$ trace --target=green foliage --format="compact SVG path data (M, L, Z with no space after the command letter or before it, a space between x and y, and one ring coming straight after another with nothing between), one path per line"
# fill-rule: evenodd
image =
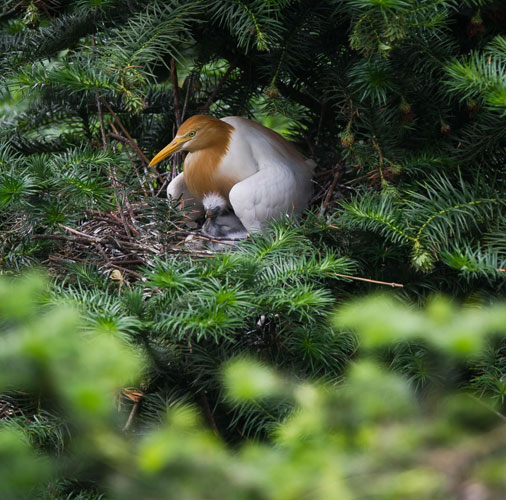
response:
M480 53L474 52L463 60L456 60L449 63L446 69L449 78L448 83L449 87L463 99L478 98L487 106L499 110L506 108L506 81L505 77L506 49L506 39L502 36L498 36Z
M118 430L129 412L121 406L114 408L112 393L139 378L139 347L128 347L112 334L84 329L74 307L48 304L47 289L52 287L37 274L16 280L0 279L0 305L13 296L19 307L0 309L2 360L0 367L0 387L5 391L17 387L38 395L38 407L30 414L0 419L0 449L3 498L81 498L85 499L174 498L316 499L369 498L457 499L470 482L494 500L502 497L502 470L505 465L503 419L490 399L455 390L448 375L430 397L419 398L404 376L388 371L376 358L379 349L416 338L436 348L446 372L458 362L470 363L494 331L504 341L506 305L458 310L442 299L435 299L426 311L417 311L388 298L371 297L340 306L335 319L339 326L353 327L365 349L360 359L348 367L346 382L339 385L301 381L244 356L229 361L218 370L228 406L249 409L254 422L254 411L270 415L272 427L267 440L250 441L231 449L218 434L205 426L195 405L160 402L161 420L136 434ZM48 430L51 425L63 428L71 441L60 435L53 449L47 437L57 433ZM468 343L463 351L460 339L467 338L470 324L479 342ZM270 408L282 405L286 409L282 419L271 413ZM51 407L59 416L46 412ZM24 377L30 371L38 376Z
M460 240L465 249L471 244L464 238L479 238L487 228L485 221L498 217L504 208L504 200L497 198L495 186L486 185L478 181L465 183L460 176L452 180L441 174L432 176L430 181L419 185L417 190L411 189L402 194L395 191L394 197L388 192L371 194L367 193L354 200L343 202L345 211L338 221L348 228L375 232L395 244L411 247L411 262L414 267L423 271L430 271L441 255L445 255L444 262L463 271L469 271L465 265L458 265L453 252L460 251L455 246L455 239ZM493 268L484 262L480 266L480 260L476 258L471 266L473 272L480 272L487 276L501 278L497 271L501 266L499 261L500 257L489 253L488 258L498 263L498 267Z

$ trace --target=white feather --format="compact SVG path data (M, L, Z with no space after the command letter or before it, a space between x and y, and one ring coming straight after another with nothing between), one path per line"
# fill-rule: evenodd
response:
M208 193L203 197L202 202L205 212L211 211L224 212L229 208L227 200L220 194L215 192L210 192L212 193Z
M229 152L223 160L220 168L233 169L235 164L240 164L242 171L255 172L233 186L229 194L230 202L235 212L248 231L252 232L264 229L268 220L278 219L285 214L299 214L307 207L312 193L312 174L315 163L293 153L293 146L284 140L273 140L272 136L252 125L250 121L239 117L229 117L222 119L235 127Z

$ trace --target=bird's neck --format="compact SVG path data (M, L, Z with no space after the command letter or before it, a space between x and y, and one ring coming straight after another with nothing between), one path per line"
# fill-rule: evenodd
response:
M219 120L215 120L218 122L213 140L208 146L188 153L184 163L184 178L189 191L195 196L202 199L205 194L216 192L220 194L228 200L228 195L230 190L237 181L234 176L222 171L220 166L224 157L227 153L233 127L226 123Z

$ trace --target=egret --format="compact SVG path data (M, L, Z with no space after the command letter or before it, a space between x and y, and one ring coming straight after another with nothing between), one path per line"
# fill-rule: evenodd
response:
M312 193L312 179L314 162L305 158L293 145L276 132L253 121L241 117L233 116L220 119L205 115L195 115L186 120L179 128L174 139L151 160L150 167L155 165L170 155L181 150L187 151L183 172L174 178L169 185L167 191L169 198L180 198L182 206L193 205L195 213L203 213L202 200L206 194L217 193L225 199L248 232L262 231L269 220L278 219L286 214L300 214L307 207Z

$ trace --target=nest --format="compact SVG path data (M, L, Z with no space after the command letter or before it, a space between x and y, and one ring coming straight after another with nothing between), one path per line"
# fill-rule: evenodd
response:
M197 258L205 258L213 255L213 251L206 249L205 243L216 241L203 235L197 230L190 230L181 218L170 220L171 211L166 201L162 202L167 213L164 218L153 212L153 206L147 203L138 203L122 210L106 212L90 210L77 229L60 224L60 231L53 234L36 235L35 239L52 240L58 242L54 250L48 257L49 268L56 274L62 274L62 269L71 264L95 265L101 273L109 274L112 279L121 281L129 277L135 280L144 278L138 269L148 265L159 257L171 254L187 254Z

